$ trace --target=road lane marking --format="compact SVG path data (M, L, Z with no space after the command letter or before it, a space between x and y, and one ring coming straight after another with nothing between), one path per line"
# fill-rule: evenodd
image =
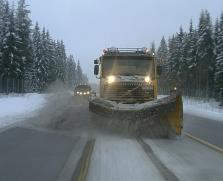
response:
M73 175L73 176L72 180L75 181L86 181L88 171L90 164L91 156L94 148L95 142L95 140L88 140L86 144L81 157L78 164L76 169Z
M223 153L223 149L206 141L202 139L192 135L193 134L188 133L184 133L186 136L194 140L207 146L215 150L216 151L221 152L219 153Z
M166 167L163 163L156 155L153 151L151 147L146 143L144 142L142 138L137 138L137 140L140 145L143 149L146 154L152 162L159 172L164 179L164 180L169 181L179 181L180 179L167 167Z

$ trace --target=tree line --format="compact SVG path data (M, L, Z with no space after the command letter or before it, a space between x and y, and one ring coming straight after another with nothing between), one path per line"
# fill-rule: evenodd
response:
M192 20L190 22L189 30L185 32L181 26L179 31L170 37L167 40L163 37L158 48L156 52L158 63L162 65L163 69L163 73L159 81L161 89L177 87L185 95L207 98L214 98L219 101L223 101L223 12L217 20L213 23L209 12L207 10L203 10L200 15L199 22L197 27L194 26Z
M31 19L29 17L30 11L25 1L26 0L19 0L17 6L12 5L11 6L7 0L0 0L0 68L1 92L8 92L13 91L13 87L18 86L17 92L32 91L36 91L40 92L45 90L52 82L59 79L70 87L73 87L78 84L87 83L87 76L83 74L79 61L75 62L73 55L67 55L65 46L63 41L55 40L51 37L50 32L45 28L41 28L37 22L33 28ZM22 83L25 84L21 86L17 85Z

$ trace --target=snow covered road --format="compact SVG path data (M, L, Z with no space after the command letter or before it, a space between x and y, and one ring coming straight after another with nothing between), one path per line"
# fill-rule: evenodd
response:
M144 139L145 143L151 148L155 156L167 169L164 169L154 164L154 160L146 154L146 153L137 141L133 138L125 138L110 136L106 136L97 139L91 159L90 167L88 172L87 179L89 181L136 181L134 180L144 181L148 180L155 181L169 180L161 174L169 171L174 174L175 180L188 181L200 181L221 180L223 177L222 167L223 161L222 153L217 152L204 145L200 144L193 140L184 136L174 139Z
M132 181L138 180L142 181L146 180L157 181L169 180L163 176L161 169L154 162L154 161L137 141L136 137L132 137L122 134L114 133L100 126L94 124L95 117L88 110L88 104L87 100L81 100L66 93L58 93L60 94L40 95L27 95L20 97L10 96L8 103L12 104L20 102L17 106L21 108L14 112L6 114L6 108L1 116L11 124L15 122L26 118L32 116L26 120L22 126L29 123L32 128L44 129L44 132L52 132L57 135L65 135L72 138L83 140L92 139L96 140L87 176L87 181ZM175 175L177 179L185 181L222 180L223 176L222 168L223 162L223 158L221 154L207 147L188 138L183 135L181 138L171 139L143 139L153 151L155 156L169 171ZM3 103L7 105L7 101L1 96L0 101L2 100L1 108L3 108ZM71 173L75 170L75 166L69 167ZM10 163L14 160L8 159L5 163ZM49 152L41 152L43 157ZM105 121L102 117L98 121ZM3 142L3 146L7 146L6 142ZM74 155L81 155L75 151ZM28 141L26 146L31 146ZM15 152L15 156L20 153ZM25 140L29 139L24 136ZM26 154L24 149L24 155Z
M206 146L196 142L185 136L183 136L179 139L170 140L160 139L155 140L147 139L145 140L147 144L149 144L152 149L163 163L182 181L208 181L212 180L214 181L218 181L222 180L223 176L222 168L223 164L223 158L222 153L217 152L211 149Z
M141 147L135 139L131 139L114 137L105 136L105 137L96 139L96 142L87 178L88 181L106 181L133 181L140 180L138 181L151 180L155 180L162 181L164 180L157 169L153 164Z

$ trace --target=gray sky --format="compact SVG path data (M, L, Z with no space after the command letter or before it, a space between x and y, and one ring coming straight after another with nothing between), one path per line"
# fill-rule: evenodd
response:
M209 11L213 19L220 16L220 14L223 10L223 0L108 0L35 0L27 0L31 10L31 19L34 21L38 21L40 25L45 27L50 30L52 36L56 39L63 39L65 43L68 53L72 53L76 59L80 60L84 72L88 74L90 81L96 82L93 73L93 59L99 57L103 49L103 48L112 46L119 47L141 47L145 46L149 47L151 42L154 40L157 47L162 36L167 37L178 31L181 24L184 28L188 29L190 18L197 24L201 10L206 9Z

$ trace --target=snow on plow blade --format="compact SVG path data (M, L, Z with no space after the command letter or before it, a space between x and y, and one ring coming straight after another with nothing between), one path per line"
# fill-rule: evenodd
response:
M142 135L152 137L168 137L171 135L180 135L183 126L183 113L182 96L174 94L169 96L159 99L145 103L139 104L123 104L110 101L99 98L92 98L89 102L89 110L95 113L103 116L102 124L106 124L110 127L133 134Z

